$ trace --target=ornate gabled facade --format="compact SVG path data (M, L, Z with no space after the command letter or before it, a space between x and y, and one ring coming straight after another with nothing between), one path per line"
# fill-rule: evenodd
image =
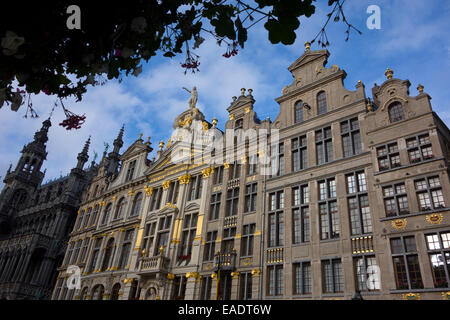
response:
M67 236L73 227L74 219L80 203L82 193L96 172L96 167L94 163L87 169L82 168L88 160L89 139L79 154L77 165L68 175L41 185L45 173L40 171L42 165L47 155L46 148L47 134L51 124L50 120L45 120L41 129L34 135L34 141L24 146L21 157L15 169L9 168L4 180L5 185L0 196L0 299L50 299L55 282L57 273L56 268L60 265L66 249Z
M419 84L417 95L409 95L410 82L393 78L393 70L386 70L387 80L380 86L374 85L371 99L367 98L363 82L359 80L352 92L344 87L345 71L334 65L327 68L328 50L311 51L308 44L304 53L288 68L294 79L276 100L281 108L275 120L259 120L255 112L252 91L243 89L228 108L229 116L224 133L218 129L216 118L209 123L195 105L198 96L191 96L190 107L174 119L173 133L166 146L160 142L156 160L147 160L151 145L140 138L120 156L121 133L116 141L115 153L104 159L85 194L52 299L348 299L362 297L366 299L448 299L450 290L450 229L448 161L450 149L450 131L431 109L430 98ZM65 285L71 278L69 265L77 265L82 272L80 288L68 290Z

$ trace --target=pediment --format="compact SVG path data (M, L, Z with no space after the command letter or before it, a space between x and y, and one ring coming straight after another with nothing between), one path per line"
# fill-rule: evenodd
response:
M175 205L170 203L166 203L166 205L162 208L159 210L159 214L164 215L166 215L170 213L175 213L176 215L179 211L178 207Z
M192 202L185 206L184 210L185 212L192 211L198 211L200 208L199 204L195 202Z
M324 57L326 61L330 54L327 50L316 50L314 51L307 51L302 55L293 63L287 69L291 72L298 68L315 60Z
M142 143L142 140L136 140L121 156L121 160L125 160L136 155L144 152L147 153L151 151L152 149L149 145Z

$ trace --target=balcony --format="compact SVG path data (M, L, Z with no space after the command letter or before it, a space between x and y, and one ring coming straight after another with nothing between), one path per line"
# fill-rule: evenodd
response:
M236 261L236 251L234 250L231 252L217 252L214 257L214 270L219 270L217 269L224 270L233 270L235 269Z
M275 248L271 249L267 249L266 252L266 263L282 263L284 260L284 252L283 248Z
M138 274L147 274L163 272L167 272L169 267L170 259L164 256L159 255L161 256L147 257L141 258Z
M235 226L236 226L237 222L237 216L235 215L233 216L225 217L224 220L224 228Z
M368 253L374 252L373 241L373 240L372 236L364 236L360 237L356 237L351 239L352 252L353 254Z
M240 183L240 179L238 178L234 178L236 179L229 180L227 183L227 189L231 189L239 187Z

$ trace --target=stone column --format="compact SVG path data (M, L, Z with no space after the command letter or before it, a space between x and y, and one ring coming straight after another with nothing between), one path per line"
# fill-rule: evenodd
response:
M23 263L23 267L20 272L19 276L16 281L19 282L23 282L31 259L31 252L27 250L25 259Z
M185 300L193 300L195 295L195 293L197 286L198 280L200 277L198 273L196 272L187 272L186 274L186 278L187 284L186 282Z
M251 271L252 277L252 298L253 296L255 300L256 299L259 297L260 289L260 281L261 273L260 269L254 269ZM263 292L263 296L261 298L263 299L265 294L264 290Z
M14 271L12 278L12 279L14 282L16 281L18 276L19 276L20 272L23 267L23 261L25 257L25 254L23 253L21 253L19 258L19 262L17 267Z
M237 271L233 272L231 272L232 281L231 298L233 300L238 300L239 298L239 277L240 273Z

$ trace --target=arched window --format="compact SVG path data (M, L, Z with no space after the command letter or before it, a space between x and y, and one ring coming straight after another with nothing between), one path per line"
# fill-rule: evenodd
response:
M137 194L134 199L131 214L131 216L135 216L139 214L141 207L143 196L141 192Z
M96 286L95 286L92 292L92 296L91 299L94 300L103 300L104 289L103 285L98 285Z
M88 287L84 287L81 292L80 295L80 300L86 300L87 293L88 289Z
M110 238L112 239L108 240L105 250L105 252L102 266L101 270L104 271L107 269L110 263L111 258L113 254L114 244L114 238Z
M324 114L327 112L327 108L326 93L323 91L322 91L317 94L317 103L318 115Z
M116 211L114 218L114 219L118 219L123 217L123 212L124 214L126 202L124 197L122 197L119 201L117 206Z
M102 225L107 223L109 220L110 215L112 206L112 204L110 203L106 206L104 214L102 221Z
M390 121L393 122L404 120L404 116L402 104L399 102L393 102L395 103L391 104L388 110L389 110Z
M295 113L295 123L299 123L304 121L303 100L299 100L295 105L294 111Z
M129 181L132 180L136 164L136 160L134 160L129 163L128 168L126 175L125 181Z
M121 287L120 283L117 283L112 287L110 300L118 300L119 298L119 292L121 288Z

